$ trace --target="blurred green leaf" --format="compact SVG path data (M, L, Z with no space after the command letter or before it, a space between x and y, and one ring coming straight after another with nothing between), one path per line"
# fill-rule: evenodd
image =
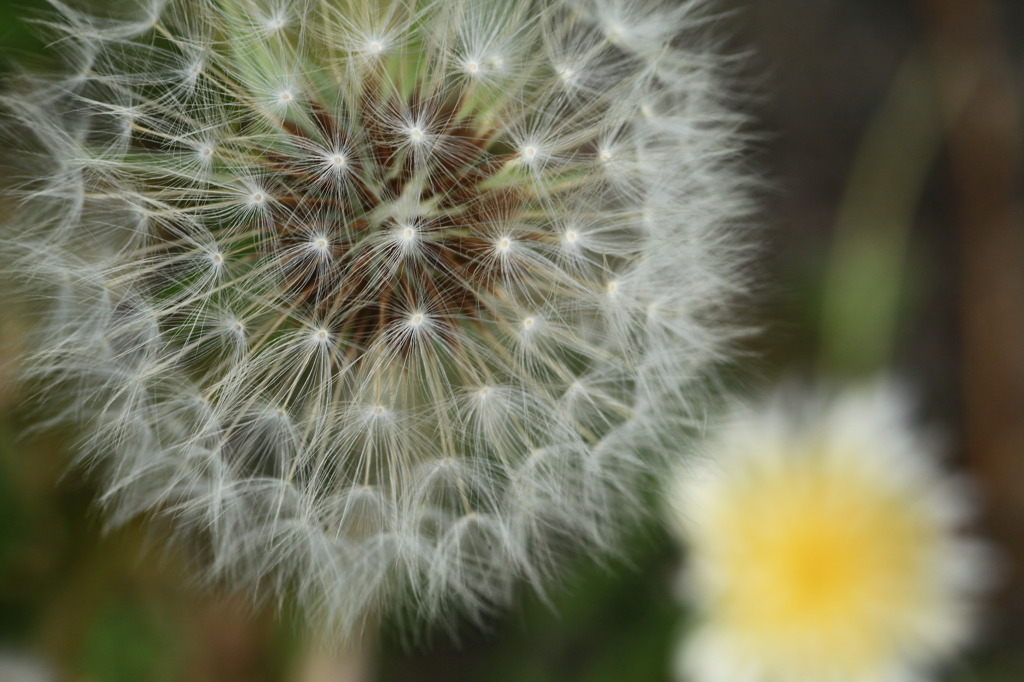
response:
M172 624L147 611L145 602L133 603L111 599L97 615L84 643L81 668L88 678L97 682L173 682L184 679L174 644L179 640L175 635Z

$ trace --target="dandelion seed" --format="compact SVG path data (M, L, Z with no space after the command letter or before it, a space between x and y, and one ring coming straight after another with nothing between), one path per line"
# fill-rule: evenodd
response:
M321 235L317 235L310 239L307 245L308 250L316 257L319 259L327 258L330 254L331 243L327 237Z
M396 231L398 232L398 238L404 246L408 246L416 242L419 237L419 231L413 225L407 225L405 226L399 226Z
M287 26L287 18L282 14L277 14L268 20L265 25L267 34L272 35L281 31Z

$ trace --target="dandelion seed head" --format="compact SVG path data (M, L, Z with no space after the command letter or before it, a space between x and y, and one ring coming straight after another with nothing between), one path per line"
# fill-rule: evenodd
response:
M103 20L104 31L78 31L96 20L68 8L65 43L94 56L62 76L21 79L3 105L36 136L31 156L46 159L55 172L34 174L9 231L30 298L49 301L30 377L72 396L67 418L86 433L82 456L103 479L104 503L121 522L141 514L167 518L179 534L209 549L203 577L278 604L288 597L322 633L350 633L375 614L401 613L443 621L458 612L477 614L509 601L520 579L543 589L569 552L607 549L643 507L636 494L703 412L702 383L736 333L722 312L744 285L733 236L748 207L741 137L704 40L675 2L642 2L633 10L614 0L418 2L306 0L165 0L141 17ZM624 102L649 102L674 122L647 121ZM605 33L611 20L628 29L617 42ZM643 314L650 300L665 301L657 317ZM649 205L658 211L650 226L637 216Z

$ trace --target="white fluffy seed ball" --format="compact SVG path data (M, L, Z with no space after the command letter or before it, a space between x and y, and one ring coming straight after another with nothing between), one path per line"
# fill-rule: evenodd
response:
M88 434L82 454L105 476L105 503L115 523L143 514L165 516L181 534L203 540L206 577L274 599L293 594L320 631L345 634L371 614L407 610L432 619L458 609L474 613L505 600L518 578L542 585L571 548L612 549L623 522L642 510L641 490L699 416L703 380L735 331L725 311L741 280L733 231L747 208L737 116L727 110L696 0L530 0L403 3L380 0L295 0L268 8L254 0L152 0L136 18L96 18L61 5L58 26L72 69L62 77L24 78L6 96L7 110L50 164L29 185L7 247L34 296L48 301L30 373Z

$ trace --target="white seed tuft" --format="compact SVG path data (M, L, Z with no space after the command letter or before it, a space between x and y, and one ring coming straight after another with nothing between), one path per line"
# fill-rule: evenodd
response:
M265 29L268 35L272 35L281 31L287 26L287 17L282 13L278 13L268 19L265 24Z

